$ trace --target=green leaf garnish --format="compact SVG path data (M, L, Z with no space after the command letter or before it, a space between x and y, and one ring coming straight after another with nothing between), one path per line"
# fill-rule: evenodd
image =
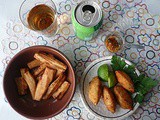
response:
M123 59L119 58L121 57L113 56L111 61L112 65L111 65L114 70L123 70L126 65L126 63Z
M143 94L137 94L134 99L135 102L139 102L141 104L143 102L144 96Z
M134 98L134 101L137 102L142 103L146 93L147 93L160 82L156 80L154 80L151 78L144 76L146 75L141 74L138 76L135 70L135 66L133 65L128 65L123 59L119 57L114 55L111 60L111 64L112 68L116 71L116 70L120 70L123 71L129 75L134 83L135 89L135 90L137 94Z

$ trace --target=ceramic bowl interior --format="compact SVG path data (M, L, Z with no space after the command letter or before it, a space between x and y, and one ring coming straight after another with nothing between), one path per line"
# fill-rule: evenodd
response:
M70 102L74 94L75 88L75 75L71 64L67 58L59 51L53 48L44 46L34 46L25 49L21 51L12 58L7 67L4 75L3 84L4 92L7 99L12 108L20 114L28 118L35 119L41 119L48 118L52 117L56 115L65 109ZM67 92L63 97L61 100L55 100L52 98L51 98L47 100L43 100L39 102L32 100L31 96L30 95L20 96L18 94L16 84L14 78L19 77L20 75L20 68L27 67L27 63L33 60L35 58L33 57L36 52L45 52L53 55L59 60L67 65L67 79L71 84Z

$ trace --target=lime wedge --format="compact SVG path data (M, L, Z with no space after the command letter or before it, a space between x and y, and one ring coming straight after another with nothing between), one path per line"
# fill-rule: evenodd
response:
M109 72L107 64L105 64L101 65L98 69L98 75L101 81L107 82L108 80L108 72Z
M110 71L109 73L108 80L108 87L110 88L114 86L115 86L115 85L117 82L114 72Z

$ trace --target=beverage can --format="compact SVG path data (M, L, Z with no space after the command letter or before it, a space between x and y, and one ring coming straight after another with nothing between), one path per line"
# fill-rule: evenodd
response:
M98 34L99 30L102 25L103 20L103 16L102 11L100 7L97 3L93 1L87 0L88 1L84 1L80 2L72 12L72 22L75 33L78 38L85 41L91 40L93 38Z

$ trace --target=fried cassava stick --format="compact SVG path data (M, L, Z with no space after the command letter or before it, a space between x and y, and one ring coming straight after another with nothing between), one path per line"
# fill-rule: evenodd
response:
M36 83L33 77L30 73L29 71L28 71L24 73L24 78L29 87L29 89L31 93L32 98L34 99L36 87Z
M52 97L54 98L61 99L63 96L67 91L70 85L70 83L66 81L63 82L63 83L58 89L55 93L53 93Z
M25 95L27 92L28 86L25 80L21 77L17 78L15 80L18 90L19 95Z
M52 96L53 93L59 88L66 78L66 77L62 72L57 79L53 82L52 83L48 88L48 89L44 97L43 98L43 99L47 99Z
M35 94L35 98L34 99L38 101L40 101L43 95L46 91L50 83L53 79L54 70L46 67L46 68L43 75L42 74L42 79L39 80L37 86Z
M40 60L34 59L34 60L30 62L27 64L30 69L32 69L41 65L43 63L39 61Z
M66 70L67 68L67 66L63 63L53 57L52 59L51 57L41 53L35 53L34 58L35 58L40 61L43 62L45 62L51 65L56 66L62 69Z
M40 67L39 67L33 71L33 75L36 76L37 76L46 68L46 64L44 62L41 66L40 64Z

